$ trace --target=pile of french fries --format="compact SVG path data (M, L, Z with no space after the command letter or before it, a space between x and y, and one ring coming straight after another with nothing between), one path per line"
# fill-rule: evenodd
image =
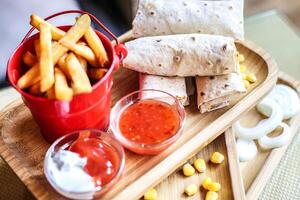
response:
M107 71L107 66L109 61L107 53L101 41L95 32L91 27L91 20L89 16L85 14L77 18L75 24L66 32L52 25L38 16L33 14L29 23L34 27L39 30L39 39L34 41L34 52L26 51L22 56L23 61L29 68L27 72L18 80L17 85L21 89L26 90L31 94L57 100L70 101L74 95L92 92L92 87L91 80L97 81L103 77Z

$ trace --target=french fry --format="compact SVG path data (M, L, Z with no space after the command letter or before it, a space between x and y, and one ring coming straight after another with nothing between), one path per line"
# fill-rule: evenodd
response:
M70 74L72 82L72 86L74 93L74 94L87 93L92 91L92 88L89 79L87 75L83 69L75 55L73 53L69 53L69 54L66 59L66 62L69 75Z
M32 52L26 51L22 57L23 61L27 66L32 67L37 61L37 60L36 56L31 53Z
M78 55L79 55L85 58L89 63L90 64L95 67L99 67L99 65L96 57L93 51L88 46L84 45L83 44L82 42L79 44L72 43L67 41L64 41L60 44L72 51Z
M92 79L94 80L98 80L100 79L105 75L108 70L105 68L89 68L87 74L88 72L88 76Z
M91 21L89 16L85 14L79 17L74 26L72 26L60 41L68 41L76 43L85 33L90 26ZM21 77L18 81L18 86L22 89L28 88L29 87L35 83L40 80L39 70L39 66L38 63L37 63ZM54 65L58 62L59 58L63 56L63 55L69 50L58 43L55 43L52 47L52 55L53 65ZM35 67L36 69L31 69Z
M62 30L54 26L46 21L40 17L34 14L33 13L30 17L30 24L37 29L40 30L39 27L40 29L40 24L42 24L42 23L47 25L48 26L49 26L53 40L58 40L62 38L65 34L66 33Z
M29 92L30 94L38 96L42 94L40 91L40 82L38 82L36 83L29 88Z
M105 49L101 41L95 31L90 27L89 27L87 31L84 35L84 37L86 40L88 44L91 48L95 54L98 61L101 66L104 67L108 62L108 57Z
M41 76L40 85L40 90L42 93L47 91L48 90L53 86L54 82L54 64L53 66L51 43L52 39L50 29L46 24L40 24L40 62L39 60L40 66L40 78Z
M56 99L54 86L52 87L48 90L47 89L46 95L48 99Z
M35 52L37 56L38 60L40 57L40 40L38 39L34 41L34 46Z
M84 71L87 73L87 60L82 57L78 55L76 55L76 56Z
M66 63L66 58L68 55L67 53L63 55L59 60L57 64L61 71L62 70L66 76L68 80L71 80L71 78L68 71Z
M54 64L56 64L61 56L62 56L69 50L58 43L69 42L71 42L76 43L87 31L90 26L91 21L90 17L86 14L85 14L81 16L80 16L76 22L74 26L71 27L65 35L65 36L60 39L59 41L60 42L53 45L53 60Z
M18 80L17 85L20 89L25 89L36 83L40 80L40 76L39 63L37 63L32 67Z
M55 68L55 86L54 88L55 92L55 96L57 100L69 101L72 99L73 95L73 91L68 85L66 77L62 71L58 68Z

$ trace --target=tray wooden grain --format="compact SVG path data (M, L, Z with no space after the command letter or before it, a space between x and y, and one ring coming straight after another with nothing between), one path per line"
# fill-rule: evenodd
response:
M207 164L207 170L203 173L197 173L191 177L185 177L182 173L182 167L179 168L155 187L158 193L158 200L173 199L179 200L182 199L194 200L199 199L205 199L205 195L207 191L200 187L200 192L197 192L193 197L188 197L183 193L185 186L193 183L199 186L201 185L204 178L208 176L217 181L222 185L222 189L218 192L220 200L228 200L232 199L241 200L253 200L257 199L285 152L288 146L287 146L269 151L259 151L259 154L251 161L247 163L239 163L236 150L235 137L234 132L229 128L226 132L217 138L188 161L192 164L196 158L204 158ZM244 126L251 125L261 119L261 116L253 108L247 113L242 118ZM278 82L286 84L296 89L300 95L300 83L284 73L280 72ZM218 151L227 156L221 165L216 165L209 162L209 158L214 151ZM300 126L300 114L299 114L288 121L290 125L293 133L296 134Z
M240 115L253 107L259 99L263 97L272 87L276 81L278 71L276 65L269 55L260 48L250 43L246 42L237 44L238 49L246 58L245 63L257 77L258 81L250 87L247 94L238 96L229 107L213 112L204 114L200 114L197 109L195 96L191 101L191 105L186 108L187 116L184 132L180 139L169 148L157 156L139 156L126 150L126 163L125 170L121 179L112 190L105 195L102 199L118 199L123 200L127 198L135 199L140 197L150 187L154 186L169 175L201 149L212 141L228 128L232 123L238 119ZM1 116L0 133L0 154L33 194L37 199L46 199L61 198L50 186L45 179L43 172L43 159L46 151L49 146L40 135L38 128L26 106L19 101L8 106ZM123 68L122 68L114 75L113 98L113 103L126 94L137 89L138 85L137 73ZM130 39L129 33L119 38L123 42Z

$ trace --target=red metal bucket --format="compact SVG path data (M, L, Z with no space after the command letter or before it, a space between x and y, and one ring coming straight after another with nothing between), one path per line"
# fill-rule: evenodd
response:
M108 54L110 62L110 66L108 71L102 79L93 85L93 89L91 93L82 94L74 96L72 100L68 102L54 100L50 100L46 98L34 96L24 91L17 87L17 81L24 72L25 67L22 61L22 56L25 51L33 49L33 41L39 36L36 34L30 37L29 37L34 28L29 31L21 43L14 52L10 58L7 65L7 77L12 86L20 93L24 102L31 112L40 129L43 136L47 141L52 142L56 139L68 133L83 129L92 128L103 130L107 130L109 123L111 101L112 77L115 70L119 68L119 63L126 57L127 52L123 44L119 44L117 39L97 18L90 14L83 11L73 10L57 13L44 19L47 20L57 16L69 13L74 13L87 14L105 31L116 41L116 46L112 45L110 40L103 34L96 31L104 46ZM62 26L61 29L68 30L71 26Z

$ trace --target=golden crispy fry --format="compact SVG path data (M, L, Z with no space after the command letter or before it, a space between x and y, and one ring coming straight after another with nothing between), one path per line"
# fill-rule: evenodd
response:
M48 90L46 91L46 95L48 99L56 99L54 86L52 87Z
M72 99L73 95L73 91L68 85L66 77L62 71L58 68L55 68L55 96L57 100L71 101L70 100Z
M49 26L49 28L50 28L53 40L58 40L62 38L65 34L66 33L62 30L54 26L38 16L34 14L32 14L30 18L31 20L30 19L30 24L37 29L40 30L39 27L41 23L43 23Z
M37 56L38 60L40 57L40 40L38 39L34 41L34 46L35 52Z
M84 71L87 72L87 60L86 60L82 57L80 55L76 55L76 56Z
M85 38L88 44L91 48L95 54L98 61L101 66L104 67L108 62L108 57L105 49L101 41L95 31L90 27L89 27L88 31L84 34L84 38Z
M86 14L85 14L81 16L80 16L76 22L74 26L71 27L65 35L64 37L59 40L59 43L67 42L71 42L76 43L87 31L90 25L91 21L90 17ZM53 60L54 64L56 64L61 56L63 56L68 50L68 49L57 43L53 45Z
M61 69L59 70L62 70L66 76L68 80L71 80L71 78L68 71L66 63L66 58L68 55L67 53L65 54L59 59L58 63L57 63L59 68Z
M74 94L87 93L92 91L92 88L88 77L75 55L72 53L71 53L67 56L66 60L67 68L72 80L72 86L74 93Z
M89 68L88 71L88 75L91 79L98 80L102 78L104 76L108 70L105 68Z
M61 41L68 41L76 43L84 34L87 30L89 28L90 24L91 21L89 16L87 15L81 15L83 16L79 17L74 26L70 28L63 38L61 38ZM18 82L18 86L22 89L23 89L27 88L35 83L40 80L39 71L39 67L38 63L36 66L36 64L32 67L34 67L38 68L38 69L31 69L24 74L20 79ZM55 43L52 47L52 55L53 65L54 65L58 62L59 58L63 56L68 50L68 49L57 43Z
M42 94L40 91L40 82L38 82L36 83L29 88L29 93L33 95L37 95L38 96Z
M37 61L37 60L36 56L31 53L32 52L26 51L22 57L23 61L26 65L30 67L34 65Z
M40 62L39 60L40 66L40 78L41 76L40 85L40 90L42 93L47 91L48 90L53 86L54 82L54 67L52 59L51 39L52 40L49 26L48 26L44 24L40 24L40 51L41 49L40 56Z
M25 89L38 82L40 79L39 63L37 63L31 68L18 80L17 85L20 89Z
M91 65L95 67L99 67L99 65L96 57L93 51L87 46L82 44L83 43L77 44L66 41L64 41L60 44L72 51L78 55L79 55L85 58Z

